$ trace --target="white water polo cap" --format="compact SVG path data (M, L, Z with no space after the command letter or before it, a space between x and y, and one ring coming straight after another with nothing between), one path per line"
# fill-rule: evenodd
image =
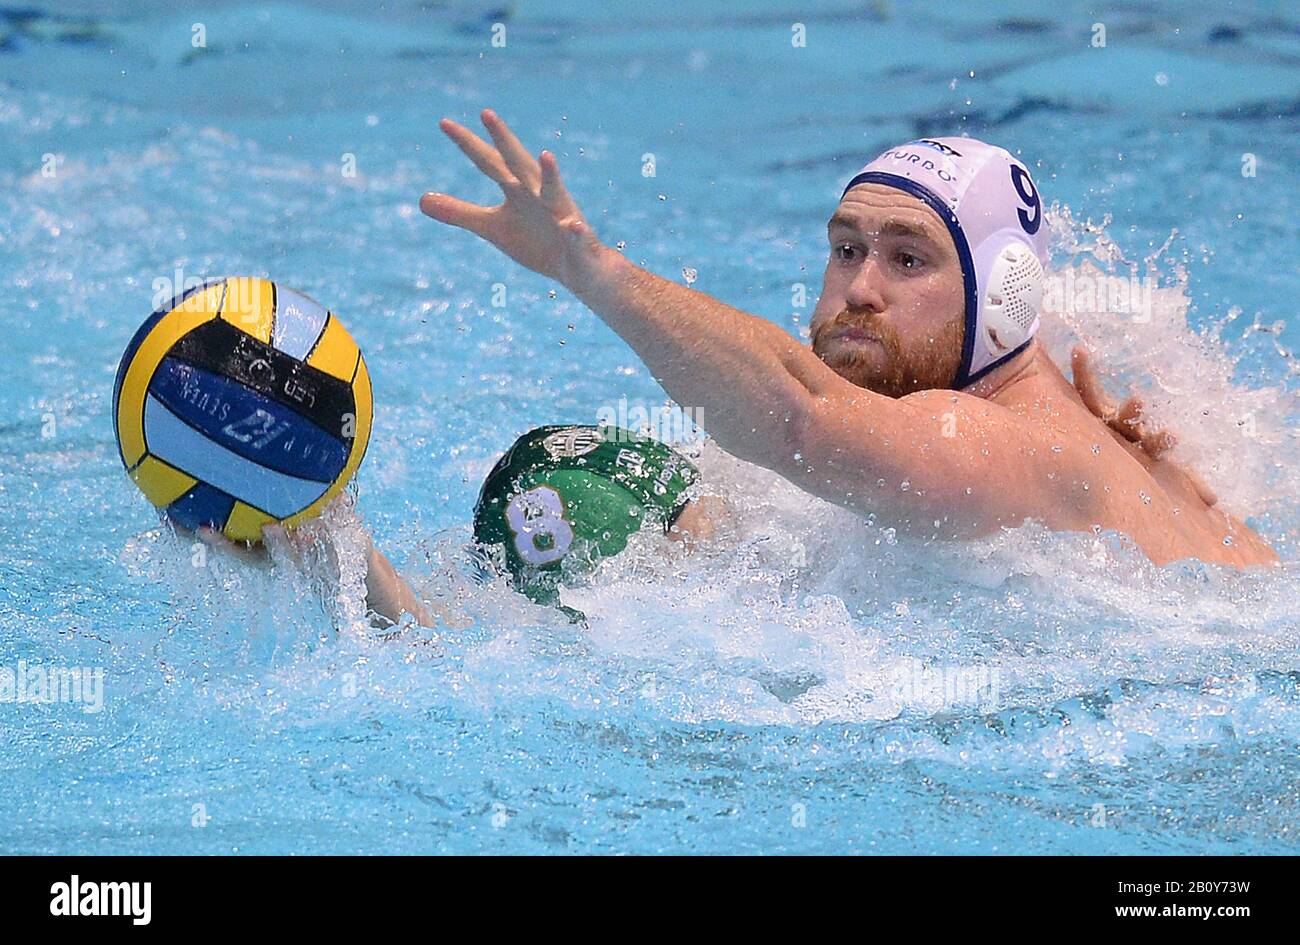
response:
M962 389L1026 348L1039 327L1039 313L1048 254L1041 199L1027 168L1007 151L972 138L946 137L915 140L888 150L865 166L847 185L842 196L859 184L874 183L896 188L922 200L942 218L954 242L964 276L965 324L962 360L952 389Z

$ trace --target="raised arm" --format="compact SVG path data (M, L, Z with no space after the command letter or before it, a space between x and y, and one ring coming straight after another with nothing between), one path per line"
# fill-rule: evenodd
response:
M420 208L432 218L476 233L528 268L561 282L628 342L675 401L700 411L707 430L727 452L779 473L813 494L853 508L876 509L880 489L889 489L893 501L879 511L899 524L932 531L936 514L978 507L954 486L966 451L1011 449L997 427L1008 419L986 402L954 394L948 411L956 411L961 439L943 436L944 410L914 397L894 399L851 385L823 363L812 351L776 325L641 269L598 241L562 182L554 155L545 151L535 160L498 116L485 110L481 116L496 148L457 123L444 119L440 127L506 195L502 205L484 208L443 194L425 193Z
M817 394L840 379L795 338L772 323L637 267L616 251L600 246L591 251L581 277L568 287L630 345L675 402L694 409L705 427L722 448L741 458L788 475L794 472L808 413Z
M505 194L505 203L493 208L479 207L442 194L425 194L420 207L431 217L476 233L525 266L562 283L625 339L677 403L700 409L708 432L729 452L766 466L797 451L787 440L793 419L810 392L800 379L821 373L834 375L792 337L773 324L641 269L598 241L563 184L554 155L544 151L536 161L495 114L485 110L482 120L496 143L494 148L454 121L444 120L440 127Z

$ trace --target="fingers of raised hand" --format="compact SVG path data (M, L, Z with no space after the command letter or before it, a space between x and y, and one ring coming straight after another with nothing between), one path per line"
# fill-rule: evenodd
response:
M422 196L420 202L421 211L433 219L477 233L482 234L489 225L494 212L492 208L483 207L442 193L429 192Z
M1123 433L1128 439L1136 441L1140 439L1142 432L1140 428L1145 405L1138 397L1129 397L1119 408L1110 422L1112 427Z
M1173 448L1177 441L1176 437L1167 430L1155 427L1145 415L1146 405L1139 397L1130 397L1119 409L1115 417L1110 423L1111 427L1131 441L1136 443L1149 455L1154 459L1158 459Z
M544 150L540 156L541 187L540 196L546 207L556 215L565 215L576 212L577 208L567 190L560 175L557 159L553 153Z
M448 118L444 118L439 123L440 128L476 166L483 174L491 179L505 190L520 183L518 179L509 168L497 149L491 146L471 130Z
M1178 439L1166 430L1161 429L1142 437L1141 447L1154 459L1160 459L1176 445Z
M537 161L524 147L505 122L490 109L483 109L480 118L491 135L501 158L515 179L535 194L539 191L541 180L541 169Z

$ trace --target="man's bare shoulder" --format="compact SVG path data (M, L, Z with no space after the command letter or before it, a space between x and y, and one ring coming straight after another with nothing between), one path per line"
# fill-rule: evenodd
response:
M1087 411L1080 412L1068 397L1044 387L1037 389L1024 386L1015 398L996 400L954 391L926 391L905 396L900 403L929 433L926 445L930 458L942 464L946 485L935 491L934 501L950 508L957 519L969 525L961 531L977 532L998 526L1016 526L1031 518L1054 528L1082 528L1091 522L1102 499L1102 477L1093 471L1094 447L1110 437L1087 423Z
M953 405L971 424L984 424L983 440L1003 440L1003 469L985 462L984 467L994 487L1013 482L1018 495L1011 514L1033 518L1057 530L1114 530L1130 535L1157 564L1192 556L1211 562L1247 565L1277 560L1269 546L1241 521L1214 507L1214 496L1199 481L1169 459L1151 457L1136 443L1127 440L1091 411L1082 400L1049 377L1040 383L1024 385L997 401L958 395Z

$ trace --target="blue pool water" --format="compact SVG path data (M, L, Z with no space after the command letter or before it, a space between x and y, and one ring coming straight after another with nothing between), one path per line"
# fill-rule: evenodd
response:
M972 4L785 2L698 5L608 2L386 3L55 4L0 19L0 666L102 668L103 704L0 702L0 853L460 852L1295 853L1300 847L1300 602L1295 295L1300 288L1294 171L1300 158L1300 21L1291 4L1145 3ZM985 541L949 546L910 544L705 447L700 466L734 511L718 540L690 558L648 537L571 594L587 628L468 575L462 551L480 478L519 432L546 422L591 422L603 406L662 403L662 392L626 346L569 295L417 211L428 188L488 201L492 190L435 129L443 114L470 121L482 106L496 107L533 150L551 147L600 236L669 278L695 269L697 287L791 329L805 329L825 258L823 226L845 179L884 146L921 135L976 134L1021 152L1050 202L1060 269L1142 274L1155 287L1150 317L1139 322L1099 305L1055 313L1044 334L1058 355L1077 337L1094 345L1116 391L1137 382L1183 438L1178 449L1281 550L1285 566L1265 576L1188 565L1156 570L1112 536L1056 536L1028 527ZM165 529L119 467L109 407L118 357L161 285L223 273L265 275L318 297L342 317L367 353L378 407L356 505L324 523L342 549L356 548L358 519L413 580L468 618L385 641L359 627L355 561L336 592L281 562L269 574L195 552Z

